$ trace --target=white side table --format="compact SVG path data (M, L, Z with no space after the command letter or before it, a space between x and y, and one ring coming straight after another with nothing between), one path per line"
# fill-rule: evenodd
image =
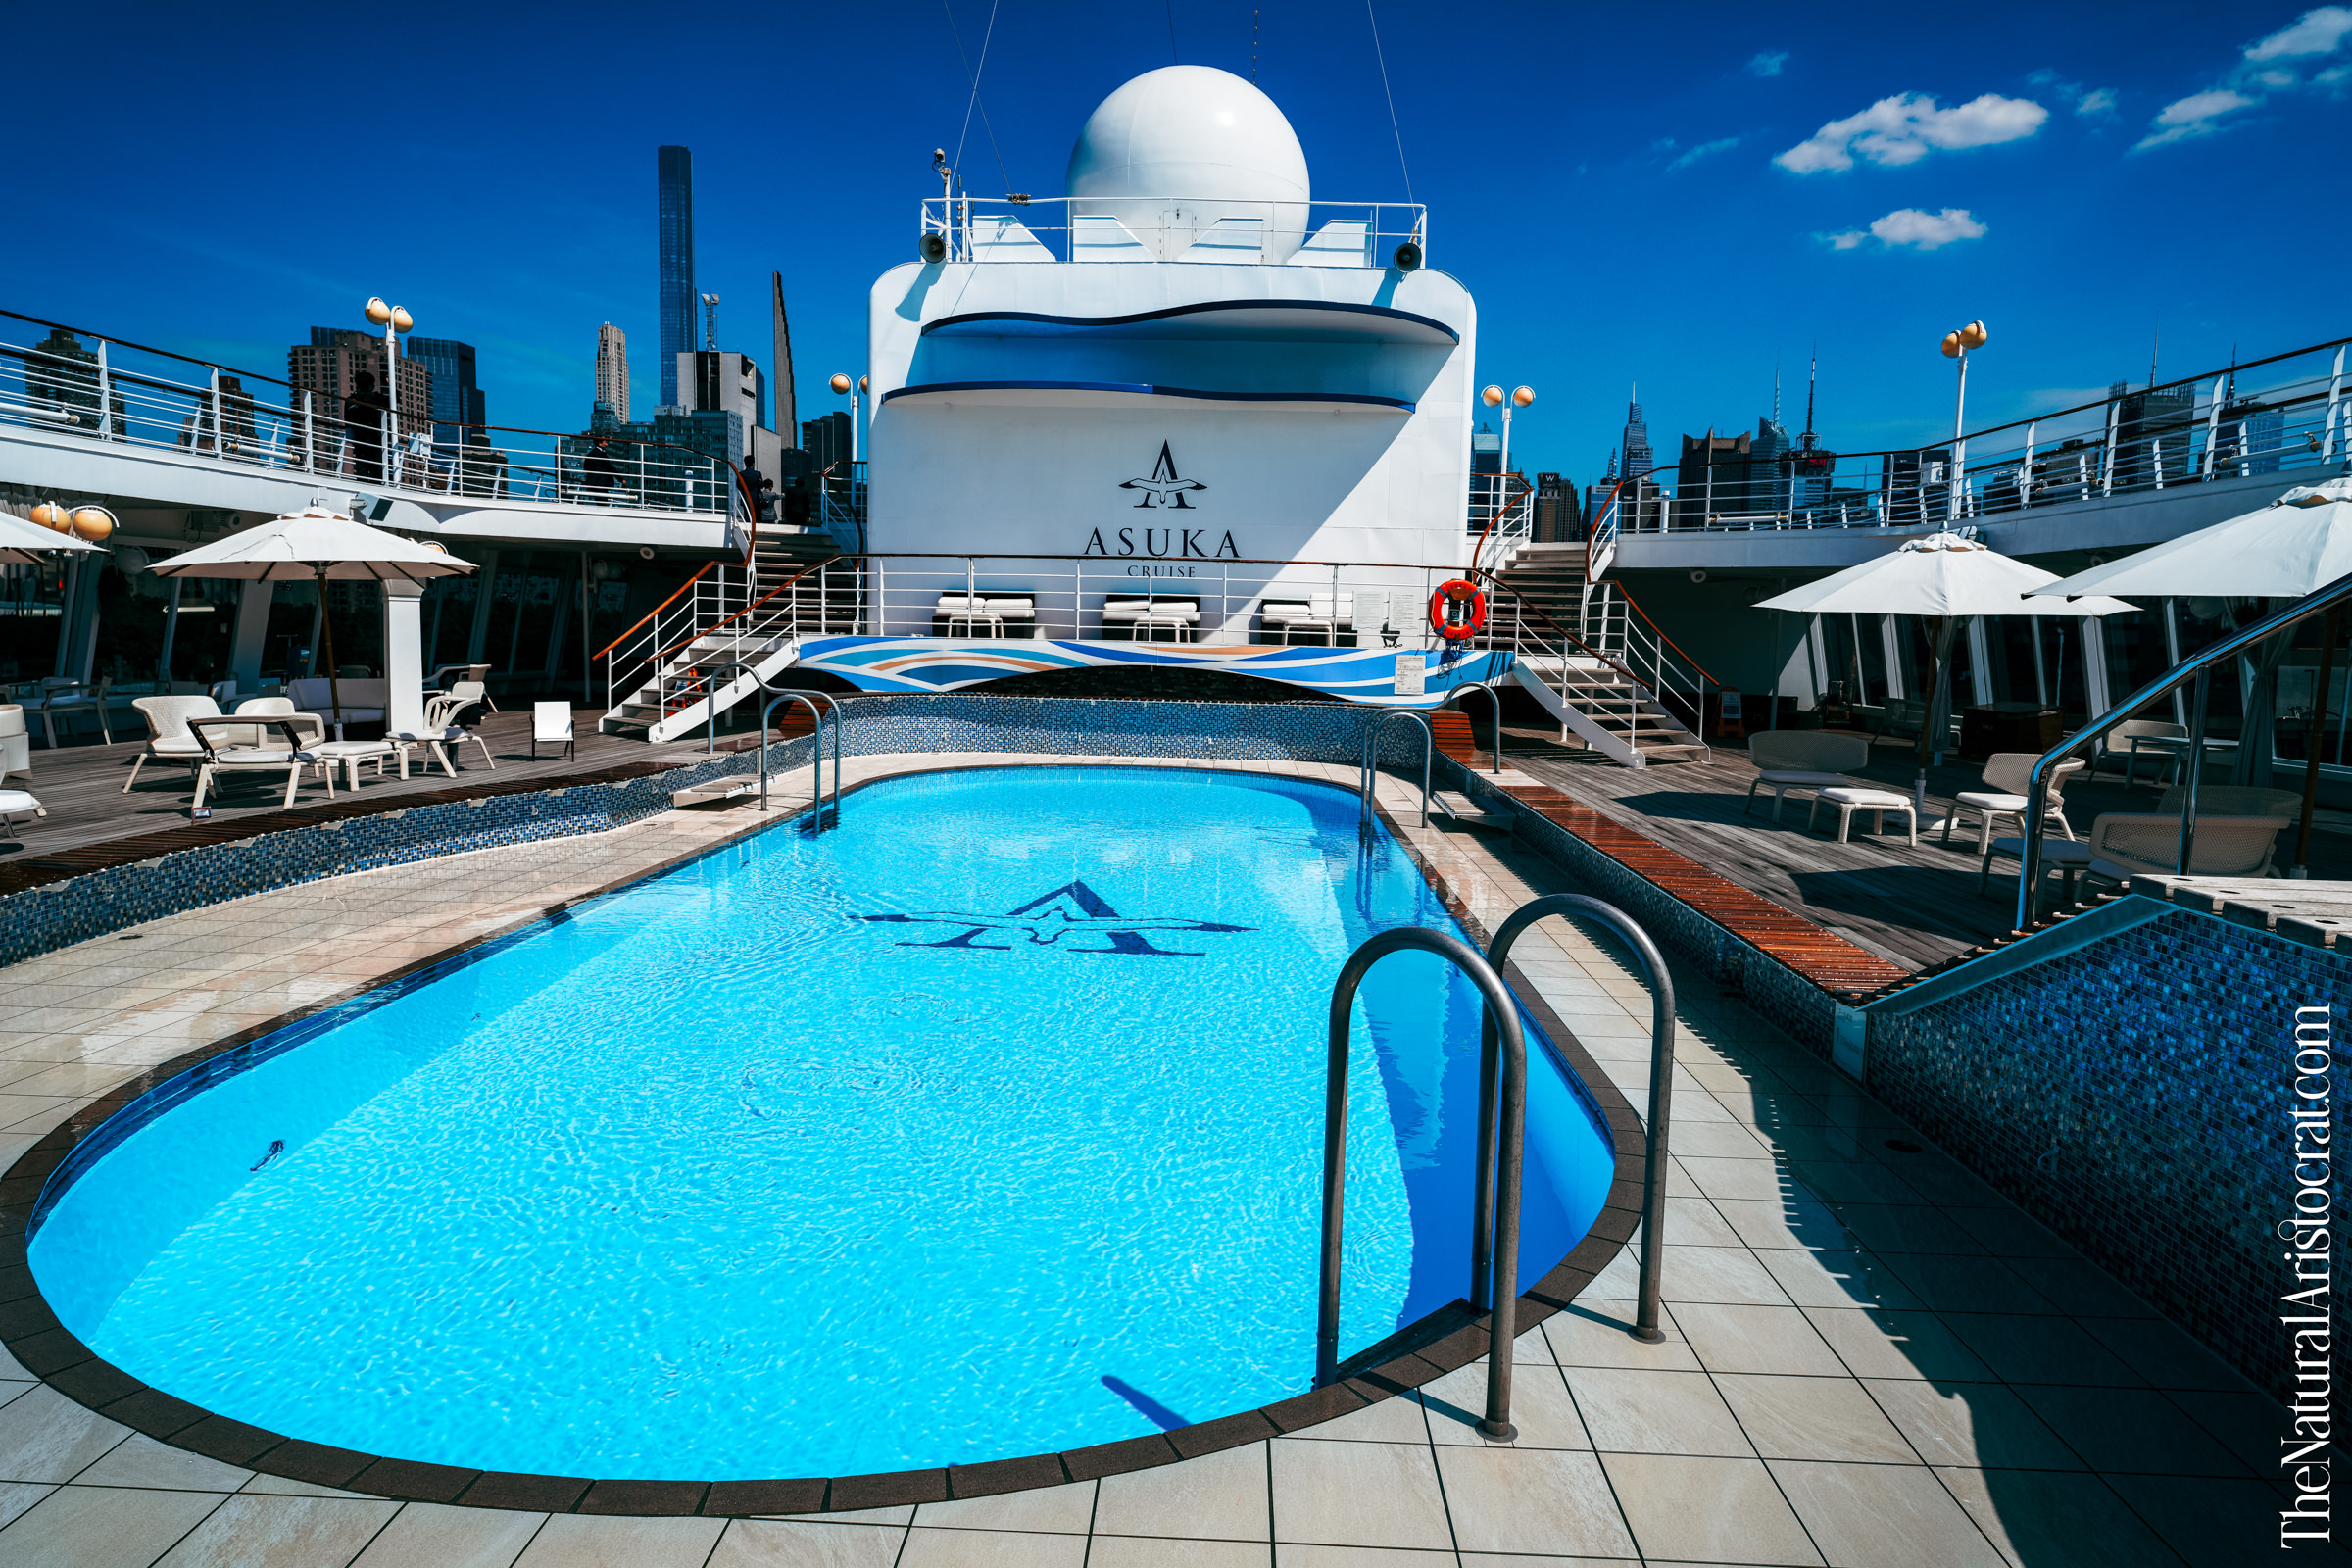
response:
M356 792L358 788L358 767L362 761L374 760L377 778L382 779L384 761L396 758L397 750L389 741L337 741L312 745L309 751L326 764L331 779L332 769L339 764L344 768L347 787Z

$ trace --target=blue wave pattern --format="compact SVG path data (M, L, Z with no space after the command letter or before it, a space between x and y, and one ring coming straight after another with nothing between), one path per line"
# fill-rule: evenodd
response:
M31 1250L35 1273L64 1321L106 1358L178 1396L270 1430L369 1452L483 1468L590 1476L725 1479L965 1463L1133 1437L1297 1394L1311 1383L1325 1008L1344 956L1377 928L1453 924L1392 840L1361 851L1345 792L1238 774L1047 766L922 775L861 791L821 836L790 824L624 891L362 1006L205 1092L181 1098L104 1152L45 1212ZM1345 1342L1363 1345L1464 1292L1478 1011L1475 996L1429 956L1386 959L1362 994L1353 1061ZM1548 1267L1597 1214L1612 1164L1599 1123L1561 1067L1535 1052L1524 1268Z
M1010 677L1058 669L1124 666L1197 669L1250 675L1376 706L1432 709L1442 706L1455 687L1474 681L1498 682L1511 666L1509 653L1441 650L1430 656L1421 696L1395 695L1396 650L1380 648L1235 647L1038 639L970 640L862 636L809 639L804 643L795 667L825 670L871 692L941 693Z

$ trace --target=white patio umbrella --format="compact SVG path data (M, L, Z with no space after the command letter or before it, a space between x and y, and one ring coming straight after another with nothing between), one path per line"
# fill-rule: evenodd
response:
M36 524L14 514L0 511L0 564L38 564L46 552L67 551L88 552L99 550L98 546L69 533L62 533Z
M1947 531L1904 541L1896 551L1761 602L1757 608L1818 613L1914 614L1931 620L1934 663L1930 701L1920 732L1914 805L1924 812L1926 775L1931 756L1948 725L1949 645L1967 616L2026 614L2094 617L2137 609L2120 599L2034 600L2024 596L2056 579L2056 575L2001 555L1973 540Z
M2262 508L2033 591L2038 596L2125 592L2142 596L2213 599L2239 597L2301 599L2352 572L2352 478L2338 477L2317 485L2293 487ZM2277 672L2289 651L2291 638L2278 637L2251 657L2256 676L2247 696L2234 775L2238 784L2264 786L2270 782L2275 748ZM2319 684L2327 684L2335 637L2326 636ZM2324 689L2315 708L2326 708Z
M418 543L315 505L176 556L153 567L157 575L270 581L312 580L318 584L334 723L341 724L331 623L324 591L327 580L416 580L473 571L475 566L433 546Z

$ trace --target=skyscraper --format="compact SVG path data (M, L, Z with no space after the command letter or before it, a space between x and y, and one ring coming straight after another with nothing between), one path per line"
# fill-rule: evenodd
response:
M486 424L486 399L476 380L476 351L473 345L455 340L412 336L407 341L407 355L421 362L429 373L429 396L434 441L444 444L460 444L466 440L464 426Z
M387 386L384 341L373 332L314 326L308 343L289 346L287 379L293 388L315 394L314 416L339 420L343 414L343 400L354 392L354 376L363 371L370 374L379 392ZM397 361L399 432L404 435L425 431L431 418L432 375L424 361L405 352Z
M697 349L692 180L690 149L682 146L662 146L658 149L660 275L659 331L661 403L665 408L678 408L677 354Z
M610 406L617 422L629 423L630 410L626 336L621 329L608 322L599 327L596 365L595 399Z
M1638 402L1638 385L1628 406L1628 416L1622 440L1622 477L1638 478L1648 474L1655 466L1642 406Z
M780 271L771 273L772 312L772 337L774 380L773 397L775 413L773 427L788 446L797 440L799 430L789 331Z

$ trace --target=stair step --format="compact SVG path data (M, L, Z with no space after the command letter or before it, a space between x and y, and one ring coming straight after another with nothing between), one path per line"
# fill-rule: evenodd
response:
M1508 832L1515 828L1515 814L1507 810L1490 811L1481 808L1468 797L1458 792L1435 791L1432 798L1446 816L1469 826L1487 828Z

